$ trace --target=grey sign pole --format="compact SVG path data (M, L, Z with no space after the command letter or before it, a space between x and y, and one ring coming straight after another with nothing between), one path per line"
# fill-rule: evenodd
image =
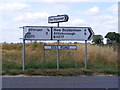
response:
M75 64L75 68L77 68L77 59L75 58L74 60ZM74 53L76 51L75 49Z
M23 68L23 72L25 69L25 55L26 57L25 52L25 39L23 39L23 62L22 60Z
M85 68L87 68L87 58L88 60L87 55L87 40L85 40Z
M43 62L47 61L44 59L46 59L45 56L45 49L43 49L44 51L44 58ZM45 47L45 42L44 45Z
M57 69L59 69L59 49L57 49ZM57 40L57 43L59 47L59 40ZM58 28L59 26L59 21L58 23Z
M59 49L57 49L57 69L59 69ZM59 40L57 40L57 43L59 47Z

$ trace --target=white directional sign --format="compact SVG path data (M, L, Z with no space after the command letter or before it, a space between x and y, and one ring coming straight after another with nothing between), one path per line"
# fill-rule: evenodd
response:
M41 39L46 40L48 40L46 39L51 40L51 28L50 27L46 27L32 26L25 26L23 27L24 31L23 29L23 35L24 39L28 40L27 39L31 40L29 39L34 40L38 40L36 39L40 40Z
M32 26L26 26L22 27L24 28L23 34L23 38L27 40L81 40L79 41L91 40L91 39L94 34L91 28L89 27L48 27Z
M59 15L57 16L52 16L48 17L48 23L54 23L63 22L67 22L69 18L68 15Z
M91 40L92 37L94 33L93 32L91 28L89 27L53 27L52 30L52 39L55 40L81 40L82 41L87 40Z
M44 46L44 49L77 49L77 46L75 45L48 45Z

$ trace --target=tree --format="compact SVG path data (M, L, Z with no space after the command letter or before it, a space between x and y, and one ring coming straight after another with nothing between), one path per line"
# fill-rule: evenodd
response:
M97 44L103 44L103 36L101 35L94 35L92 41L92 43Z
M107 38L107 44L118 43L120 43L120 34L118 33L112 32L108 32L106 36L104 37Z
M119 43L120 43L120 34L118 33L116 33L116 42Z

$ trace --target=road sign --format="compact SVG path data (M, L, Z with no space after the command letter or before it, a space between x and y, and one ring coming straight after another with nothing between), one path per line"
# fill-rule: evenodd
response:
M68 15L59 15L57 16L52 16L48 17L48 23L54 23L63 22L67 22L69 18Z
M77 46L75 45L48 45L44 46L45 51L47 48L48 50L51 49L77 49Z
M24 26L23 29L24 29L23 32L23 38L27 40L27 39L30 40L38 40L36 39L40 40L42 39L45 40L50 40L51 38L51 27L46 27L32 26Z
M52 39L55 40L79 40L83 41L87 40L91 40L92 37L94 33L93 32L91 28L92 27L53 27L52 30Z
M91 27L48 27L32 26L24 26L23 29L24 27L23 35L24 37L23 38L27 40L81 40L79 41L91 40L93 35L94 35L93 31L92 31Z
M78 40L85 41L85 46L86 44L85 49L86 50L85 53L86 54L85 57L86 57L85 60L85 66L87 69L87 40L91 40L94 34L94 33L91 28L92 27L59 27L59 22L67 22L69 18L68 15L60 15L56 16L52 16L48 17L48 23L58 23L58 27L49 27L33 26L24 26L23 29L23 72L25 69L25 40L57 40L58 44L57 46L44 46L44 49L57 49L57 69L59 69L59 49L77 49L77 47L73 45L74 46L59 45L59 40Z

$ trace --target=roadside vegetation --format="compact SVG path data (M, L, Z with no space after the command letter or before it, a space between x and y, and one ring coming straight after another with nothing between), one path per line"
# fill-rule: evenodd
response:
M90 75L97 75L101 74L108 75L106 74L118 75L118 49L116 44L112 45L101 45L93 44L95 45L88 44L88 67L86 70L84 67L84 44L76 43L60 43L60 45L77 45L77 50L60 50L60 68L58 71L56 68L56 55L57 50L44 50L43 47L45 45L54 45L57 43L48 43L36 42L31 43L27 43L26 46L26 69L23 73L22 68L22 43L12 44L14 43L9 44L7 43L3 43L2 46L2 74L5 75L17 75L21 74L28 75L34 75L53 76L71 76Z

